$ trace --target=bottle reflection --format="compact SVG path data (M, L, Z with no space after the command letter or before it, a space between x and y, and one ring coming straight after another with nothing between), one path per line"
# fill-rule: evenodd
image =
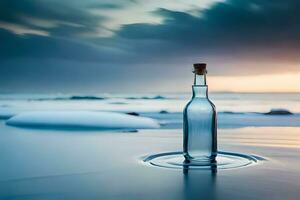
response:
M183 170L183 199L194 200L192 199L199 200L213 200L217 199L216 196L216 191L217 171L217 167L216 162L215 162L210 165L210 169L202 170L192 169L188 164L184 165Z

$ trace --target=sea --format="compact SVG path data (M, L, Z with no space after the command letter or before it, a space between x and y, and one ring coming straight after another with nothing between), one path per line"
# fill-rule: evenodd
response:
M154 158L170 155L181 156L183 136L182 131L182 110L191 97L188 93L109 94L7 94L0 94L0 199L25 200L30 199L113 199L147 200L160 199L185 200L189 199L225 200L229 199L258 200L290 200L299 199L300 177L299 159L300 151L300 94L284 93L210 93L209 97L216 106L218 113L218 149L217 166L203 170L190 169L186 167L180 168L173 161L167 160L174 168L169 168L157 163L146 162L147 158ZM129 125L136 126L136 131L104 130L92 130L88 125L115 125ZM234 156L238 160L224 159L225 163L233 164L231 168L225 169L219 163L219 158L225 154ZM136 125L149 125L150 121L159 123L159 128L141 129ZM31 127L13 126L9 121L21 123L26 122ZM70 125L84 124L80 129L70 129ZM246 159L251 158L251 164L238 164ZM34 126L38 121L51 126ZM69 125L67 129L61 125Z
M0 118L7 119L22 112L35 111L108 111L125 113L144 116L159 120L163 128L181 128L182 124L182 112L184 107L191 98L191 94L187 93L171 93L123 94L52 94L0 94ZM300 93L233 93L223 92L221 93L210 93L209 97L216 107L218 114L219 128L233 127L256 126L274 126L295 127L300 126Z

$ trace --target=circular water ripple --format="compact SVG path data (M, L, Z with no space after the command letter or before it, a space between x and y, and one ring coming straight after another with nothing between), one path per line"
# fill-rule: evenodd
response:
M260 161L265 160L264 158L258 157L256 156L237 153L227 152L218 152L218 155L215 163L203 164L188 163L184 162L184 158L182 152L165 152L167 153L163 153L151 155L146 157L143 161L148 164L152 166L177 169L200 169L198 170L205 169L230 169L244 167L256 164Z

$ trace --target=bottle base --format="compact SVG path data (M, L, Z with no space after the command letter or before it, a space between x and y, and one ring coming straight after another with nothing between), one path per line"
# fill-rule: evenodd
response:
M206 156L196 157L192 157L189 155L185 153L183 154L184 156L184 163L188 164L197 165L204 165L216 163L216 155Z

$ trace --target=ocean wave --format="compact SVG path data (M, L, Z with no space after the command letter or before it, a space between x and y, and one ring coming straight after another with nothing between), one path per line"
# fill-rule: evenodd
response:
M109 104L118 105L127 105L129 103L125 102L109 102Z
M300 113L293 113L288 110L284 109L272 109L268 112L243 112L225 111L219 111L218 114L225 115L291 115L300 114ZM151 114L155 115L166 114L172 115L177 114L175 115L182 114L182 112L172 112L165 110L160 110L162 111L150 112L141 112L144 114Z
M66 100L105 100L110 98L111 97L106 97L89 95L85 96L79 95L72 95L74 96L58 97L54 97L36 98L31 98L26 100L31 101L49 101L54 100L52 101ZM133 97L135 96L129 97L114 97L119 99L136 100L158 100L171 99L175 99L173 98L169 98L162 96L159 95L150 97L152 96ZM113 104L123 104L123 103L117 102L119 103L110 103Z
M45 98L32 98L27 100L30 101L58 101L63 100L61 101L70 100L104 100L109 98L105 97L91 96L82 96L74 95L76 96L62 97Z
M291 115L296 114L292 112L287 109L278 108L274 108L272 109L268 112L237 112L227 111L217 112L220 114L253 114L270 115Z
M246 112L240 112L226 111L222 111L224 112L219 112L217 113L230 114L246 114Z
M269 112L236 112L226 111L218 112L218 128L231 128L254 127L300 127L300 113L294 113L290 114L290 111L286 112L286 110L278 109L273 109ZM162 128L167 129L181 129L183 125L182 112L171 112L165 113L155 112L141 113L140 112L140 116L152 118L158 120L161 125L162 123Z
M83 111L35 111L33 112L26 112L18 114L7 120L6 124L11 126L44 129L58 129L81 130L112 130L117 129L126 130L145 129L158 128L160 127L159 123L155 120L150 118L135 116L128 114L113 112L105 112Z
M139 99L146 100L154 100L165 99L169 99L171 98L167 98L163 96L157 95L158 96L150 97L146 96L142 97L128 97L124 99L133 100Z

